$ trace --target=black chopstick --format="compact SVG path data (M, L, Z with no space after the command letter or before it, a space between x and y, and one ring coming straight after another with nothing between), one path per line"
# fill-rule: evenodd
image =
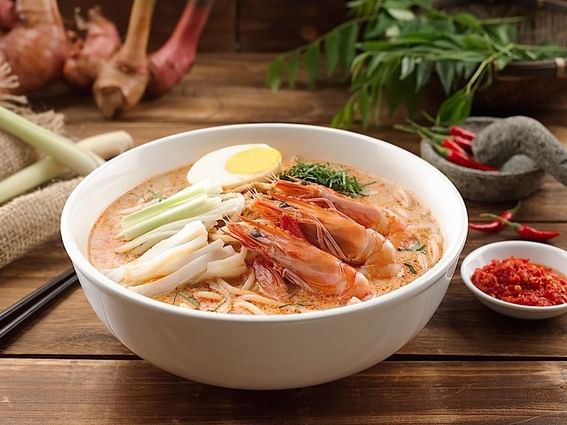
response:
M0 345L3 341L3 339L16 329L26 320L32 316L61 294L68 288L77 282L77 277L72 267L32 292L0 313Z

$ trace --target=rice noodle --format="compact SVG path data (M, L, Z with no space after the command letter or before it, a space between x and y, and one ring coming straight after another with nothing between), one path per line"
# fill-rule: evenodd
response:
M219 313L227 313L231 310L232 306L232 302L230 300L226 299L213 311L215 311Z
M213 246L217 243L214 242L192 254L192 260L173 273L167 276L152 282L136 286L130 286L129 289L147 296L154 296L169 292L182 285L196 280L198 276L205 272L208 263L221 258L225 255L219 245Z
M196 239L196 238L206 236L207 232L205 227L202 222L193 222L184 226L181 230L170 237L159 242L136 260L141 262L150 260L165 252L169 249L178 246Z
M240 288L243 290L251 290L254 286L256 282L254 271L251 271L248 275L242 287Z
M178 304L177 305L182 307L194 310L196 309L196 306L190 303L187 303L183 301L182 301Z
M214 311L219 312L229 312L232 307L233 302L233 298L231 293L227 289L221 282L227 283L220 279L215 280L208 285L213 289L217 290L224 296L224 300L220 303Z
M260 295L253 293L249 294L247 294L241 295L236 298L236 300L242 300L264 304L274 306L279 306L283 305L283 303L273 299Z
M114 252L120 253L124 253L136 249L139 251L144 252L151 247L162 240L174 235L178 231L172 230L168 231L163 231L154 233L150 232L143 235L139 237L116 248ZM141 248L145 246L145 249Z
M219 301L223 300L223 297L217 293L210 291L197 291L192 294L194 298L202 298L211 300L215 301Z
M247 252L247 248L242 247L240 252L222 259L210 262L207 266L206 272L204 276L205 279L215 277L234 277L239 276L245 273L247 268L245 261L244 262ZM233 249L229 246L224 248L228 248ZM226 253L230 252L225 250Z
M247 301L240 300L236 300L232 305L236 308L241 308L249 311L253 314L258 315L265 315L266 313L259 308L253 304Z
M428 248L429 256L429 263L431 264L435 264L439 259L441 254L439 245L438 240L436 237L430 237L427 244Z
M216 279L215 283L221 287L222 287L225 292L226 290L228 294L229 293L237 295L254 294L254 292L245 290L235 287L231 285L223 279L219 278L220 279Z
M417 258L419 262L421 267L424 272L428 270L429 266L428 257L427 259L426 255L420 252L419 254L418 252Z
M191 254L202 248L207 246L206 230L204 235L202 234L187 242L177 246L173 246L165 250L161 249L153 252L148 251L141 257L129 263L113 269L103 271L108 276L119 283L124 282L128 284L140 283L171 274L196 257ZM219 244L208 250L220 248ZM146 254L150 254L147 258L143 258ZM170 239L163 241L168 243ZM175 238L176 234L169 239ZM177 241L183 240L179 237ZM175 241L170 243L171 244L177 243ZM166 244L161 247L167 247Z
M400 187L397 187L397 189L394 196L404 207L404 208L408 209L412 206L413 201L411 197L407 191Z

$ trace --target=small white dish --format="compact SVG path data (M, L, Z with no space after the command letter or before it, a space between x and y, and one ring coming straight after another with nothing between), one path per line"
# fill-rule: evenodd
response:
M567 313L567 303L554 306L529 306L512 303L500 300L489 295L477 288L470 279L475 270L488 264L493 260L507 258L511 256L527 258L536 263L550 267L562 274L567 276L567 251L553 246L535 242L519 241L504 241L485 245L473 251L465 257L460 269L462 278L466 286L481 302L489 308L504 315L515 318L534 320L551 318Z

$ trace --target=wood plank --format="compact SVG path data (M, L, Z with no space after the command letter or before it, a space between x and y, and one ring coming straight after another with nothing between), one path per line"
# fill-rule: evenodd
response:
M70 261L59 240L55 240L41 245L27 253L26 256L15 261L8 266L0 269L0 311L4 309L43 284L47 282L50 278L54 277L70 267Z
M524 321L507 318L496 313L483 306L468 290L461 281L458 270L439 309L421 333L400 350L398 354L425 355L506 356L531 357L545 356L567 358L567 315L558 318L542 321ZM82 290L75 290L66 297L65 301L52 306L40 317L25 326L0 352L5 355L30 355L34 354L54 356L63 355L127 355L131 353L117 341L98 320L85 299ZM40 252L34 251L34 255L27 261L23 259L0 271L0 276L6 276L1 294L12 298L25 295L30 289L19 285L42 273L32 264L47 263L55 251L61 255L61 248L57 243ZM504 234L497 235L471 234L461 258L475 248L490 242L506 239ZM544 229L558 228L562 233L555 243L558 247L567 248L567 223L538 223ZM44 275L45 282L50 277L47 271Z
M237 21L236 10L237 0L216 0L199 44L199 51L233 51L236 45L236 25ZM104 15L116 23L123 39L126 32L132 1L93 0L75 0L71 2L59 2L60 9L67 28L74 28L74 12L77 7L84 11L95 6L100 6ZM158 2L155 9L149 45L149 51L159 48L168 37L175 25L186 3L186 0L169 0Z
M281 51L291 49L313 40L331 29L347 17L347 9L343 0L317 0L295 1L267 0L239 0L239 23L238 34L241 51Z
M319 386L289 391L244 391L228 390L199 384L172 376L142 361L115 361L4 359L0 361L0 393L2 397L2 423L51 424L136 424L140 423L165 424L182 423L215 424L286 424L307 423L314 425L386 423L391 424L494 424L499 423L562 424L567 420L567 390L567 362L410 362L385 362L349 378Z

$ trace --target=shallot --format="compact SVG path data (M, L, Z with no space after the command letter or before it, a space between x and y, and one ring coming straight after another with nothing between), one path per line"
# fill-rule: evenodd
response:
M17 22L10 32L0 38L0 62L6 62L10 65L12 72L18 79L18 86L8 90L18 94L31 92L38 89L43 88L61 78L62 69L69 52L69 45L63 23L56 0L19 0L16 4Z
M104 17L98 8L93 8L88 11L88 21L85 22L77 18L78 27L86 30L85 40L78 38L74 41L70 50L69 56L64 64L63 75L68 82L76 87L89 89L97 76L103 63L109 59L120 47L121 43L117 28L114 23Z

